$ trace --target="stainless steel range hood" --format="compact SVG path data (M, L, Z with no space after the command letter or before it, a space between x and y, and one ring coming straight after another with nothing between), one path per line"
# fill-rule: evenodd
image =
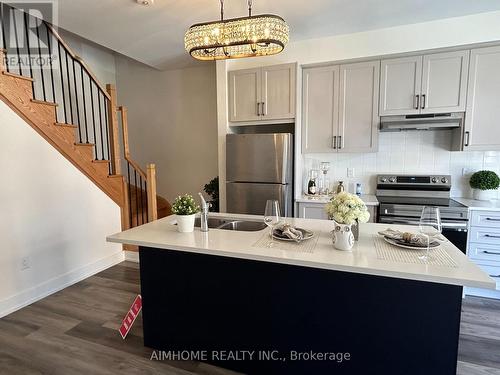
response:
M435 130L458 129L462 127L464 117L464 113L458 113L431 114L417 115L395 116L385 116L381 117L380 131L383 132L410 131L408 130Z

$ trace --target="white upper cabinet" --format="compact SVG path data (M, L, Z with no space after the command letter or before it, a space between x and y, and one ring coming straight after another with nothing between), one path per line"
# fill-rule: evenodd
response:
M302 138L303 152L334 152L336 149L338 133L338 113L339 93L339 66L328 66L330 67L308 68L303 70L303 83Z
M384 60L383 59L381 65L380 106L380 115L408 115L434 113L461 112L465 111L469 52L465 51L449 52Z
M248 69L246 70L242 70L229 72L229 121L251 121L260 120L261 85L261 69Z
M367 62L303 69L302 149L304 153L325 152L373 152L377 150L378 144L378 126L379 122L378 111L379 73L380 61Z
M284 64L275 66L234 71L229 72L228 80L229 82L229 122L259 122L264 120L293 121L295 117L296 87L296 64Z
M378 133L379 120L378 113L379 89L380 61L366 62L343 65L340 68L340 94L339 117L339 152L375 152L378 148Z
M296 95L296 64L281 65L262 68L262 118L265 120L292 119L295 117Z
M471 53L465 126L464 145L464 150L484 150L489 151L500 150L500 46L494 47L473 49Z
M380 116L391 115L397 115L418 114L420 109L418 101L421 88L422 66L422 56L414 56L385 60L381 61L380 94Z
M467 84L467 79L469 59L469 51L458 51L454 52L426 55L423 58L422 93L420 100L422 114L429 113L463 112L466 106Z

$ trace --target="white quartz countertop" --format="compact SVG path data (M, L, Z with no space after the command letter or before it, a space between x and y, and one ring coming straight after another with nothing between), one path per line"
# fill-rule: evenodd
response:
M458 249L450 243L442 245L450 256L454 259L459 267L451 267L397 262L378 259L373 240L373 235L389 226L385 224L361 224L360 229L360 238L350 253L333 249L330 232L333 225L332 221L307 219L291 219L287 220L296 226L311 230L319 236L316 247L310 252L295 250L282 250L274 248L265 248L253 246L264 236L270 232L266 229L256 232L247 232L212 229L207 233L201 232L197 227L193 233L178 233L174 224L175 217L171 216L151 223L109 236L108 241L118 243L212 255L254 260L341 271L455 285L495 289L495 281L474 264ZM246 220L262 220L261 217L248 215L212 214L210 216ZM394 225L390 227L407 231L415 231L415 227Z
M299 198L296 199L296 202L301 203L312 203L325 204L329 202L331 198L332 197L324 196L310 196L304 195ZM370 206L376 206L380 205L375 195L361 195L360 198L364 201L365 205Z
M464 198L451 198L458 202L466 206L471 210L483 210L500 211L500 200L482 201L472 199Z

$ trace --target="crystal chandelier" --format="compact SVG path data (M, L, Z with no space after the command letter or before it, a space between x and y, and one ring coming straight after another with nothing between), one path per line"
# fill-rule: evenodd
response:
M213 60L261 56L277 54L283 50L289 39L289 28L282 17L268 14L252 16L252 0L248 0L249 15L245 17L224 20L224 0L220 0L221 6L221 20L212 22L196 24L190 27L185 36L185 49L194 58L200 60Z

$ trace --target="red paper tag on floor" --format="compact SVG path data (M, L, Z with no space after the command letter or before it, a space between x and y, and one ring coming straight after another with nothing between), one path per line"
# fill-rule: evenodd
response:
M142 300L141 295L138 295L134 301L130 309L127 314L123 320L121 325L119 331L123 339L125 339L137 317L142 308Z

